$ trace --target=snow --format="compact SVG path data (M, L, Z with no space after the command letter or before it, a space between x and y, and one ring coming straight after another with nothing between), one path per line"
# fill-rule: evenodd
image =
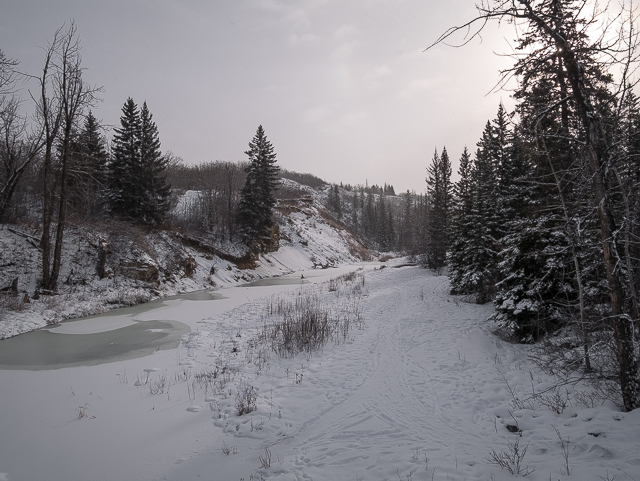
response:
M292 280L303 275L308 284L245 287L235 284L218 290L225 299L199 300L169 300L137 316L135 320L176 319L192 328L177 349L159 351L145 357L92 366L42 371L0 370L0 480L251 480L510 480L516 477L488 460L492 454L508 454L516 442L526 451L520 467L530 480L640 480L640 410L624 413L581 383L556 387L553 378L538 371L530 360L527 346L509 344L492 334L491 307L465 303L448 294L448 280L416 267L398 267L402 259L385 264L371 263L324 270L308 270L289 275ZM264 349L258 338L264 324L270 322L269 305L314 295L331 312L360 317L346 338L326 345L320 352L282 359ZM238 417L235 397L250 388L257 390L256 410ZM303 258L295 248L264 259L263 264L294 263ZM357 281L335 283L339 275L358 269L365 283L356 288ZM88 325L79 324L71 331L84 333ZM108 318L96 322L109 329Z
M0 223L0 289L8 286L18 277L20 296L14 300L21 300L25 293L32 297L29 304L22 304L19 310L6 310L2 304L6 296L0 297L0 339L17 335L68 319L84 317L105 312L110 309L136 304L187 292L236 285L264 278L289 274L318 265L346 265L360 260L352 251L357 241L349 234L321 216L319 204L293 201L287 201L283 211L292 210L287 214L278 214L281 234L280 249L261 256L254 269L242 270L229 261L185 245L169 232L149 232L131 225L114 223L101 226L70 225L66 230L62 257L63 261L59 284L60 296L41 296L39 300L32 299L41 278L41 252L33 245L38 226L7 226ZM160 278L157 286L138 281L123 274L131 261L158 268ZM107 269L112 274L99 281L96 274L97 248L100 239L108 241ZM219 240L217 247L224 252L240 257L245 252L236 244ZM193 258L198 264L192 277L184 275L179 264L187 258ZM189 190L180 200L186 204L198 194ZM307 190L317 196L323 196L312 189Z

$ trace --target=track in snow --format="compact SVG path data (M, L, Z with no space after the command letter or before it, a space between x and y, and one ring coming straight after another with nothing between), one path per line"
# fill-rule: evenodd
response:
M484 430L493 427L493 421L485 419L471 430L469 420L460 418L460 408L477 403L477 384L473 377L473 366L465 357L463 345L472 337L486 336L485 332L469 321L469 317L476 318L479 307L455 302L444 292L446 285L442 278L429 276L424 270L414 270L413 275L393 275L401 272L377 271L367 278L370 296L364 301L367 331L358 337L357 342L341 351L342 359L333 361L336 366L345 364L353 368L355 372L340 374L325 381L325 407L301 425L297 434L272 448L283 452L286 460L292 460L292 479L303 480L340 479L345 467L358 472L362 479L385 479L400 472L417 479L412 472L426 471L425 458L448 460L455 469L456 459L475 449ZM390 276L397 279L391 289L381 289L376 284L388 285ZM333 392L344 392L344 398L338 402L331 401Z

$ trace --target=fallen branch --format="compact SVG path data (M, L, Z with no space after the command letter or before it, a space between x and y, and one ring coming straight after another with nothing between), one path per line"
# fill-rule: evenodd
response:
M28 243L34 247L39 250L41 250L40 245L39 247L40 239L37 238L33 236L16 230L8 227L7 230L12 233L21 237L25 238L28 242Z

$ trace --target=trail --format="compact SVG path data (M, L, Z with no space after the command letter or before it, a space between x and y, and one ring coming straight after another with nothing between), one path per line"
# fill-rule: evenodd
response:
M490 461L491 451L503 452L515 441L528 449L521 466L532 481L620 477L639 472L638 440L630 426L640 426L640 413L620 413L607 407L571 405L559 414L542 405L515 408L511 389L518 393L549 388L552 379L541 374L528 359L528 347L504 342L489 330L494 326L486 320L493 307L466 303L448 294L448 281L423 269L407 267L366 270L366 292L362 300L364 327L356 330L347 342L329 346L312 356L300 355L292 359L272 359L270 369L257 375L245 365L243 379L260 389L258 409L250 415L214 418L214 434L220 427L224 437L215 437L196 455L183 461L162 479L181 481L201 479L221 480L328 481L445 481L508 481L514 476ZM244 306L223 319L206 321L210 334L223 339L237 330L237 322L254 323L260 311L257 307ZM569 445L573 477L567 475L556 427ZM234 448L234 455L221 453L222 442ZM515 425L520 431L516 433L506 427ZM330 305L332 293L323 299ZM262 463L269 452L270 463Z
M474 368L459 349L473 336L476 342L489 342L478 338L487 335L475 324L469 325L469 317L477 318L478 306L452 302L444 290L446 286L441 277L425 276L425 271L415 271L414 275L384 272L372 274L368 280L371 294L366 300L365 318L369 330L343 356L342 362L351 361L357 370L345 378L338 375L333 378L337 382L325 381L325 408L303 424L296 435L281 443L287 459L293 458L293 479L304 480L339 479L345 466L357 471L365 479L387 479L398 472L427 471L429 458L451 461L451 467L476 450L478 439L489 426L493 430L493 422L486 419L472 425L460 417L460 406L472 407L477 401L478 383L473 379ZM378 289L376 283L389 284L389 276L395 277L392 289ZM344 399L336 402L331 398L334 392L346 392Z

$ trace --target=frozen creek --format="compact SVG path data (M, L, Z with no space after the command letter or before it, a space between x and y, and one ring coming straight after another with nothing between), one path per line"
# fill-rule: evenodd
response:
M216 291L196 291L126 308L117 309L103 314L67 321L0 341L0 369L50 370L68 367L87 366L146 356L158 350L176 348L182 336L191 330L182 321L186 315L214 310L211 306L211 301L218 301L222 304L230 298ZM264 279L236 287L228 288L224 291L234 298L233 292L256 286L290 286L301 285L304 281L295 275Z

